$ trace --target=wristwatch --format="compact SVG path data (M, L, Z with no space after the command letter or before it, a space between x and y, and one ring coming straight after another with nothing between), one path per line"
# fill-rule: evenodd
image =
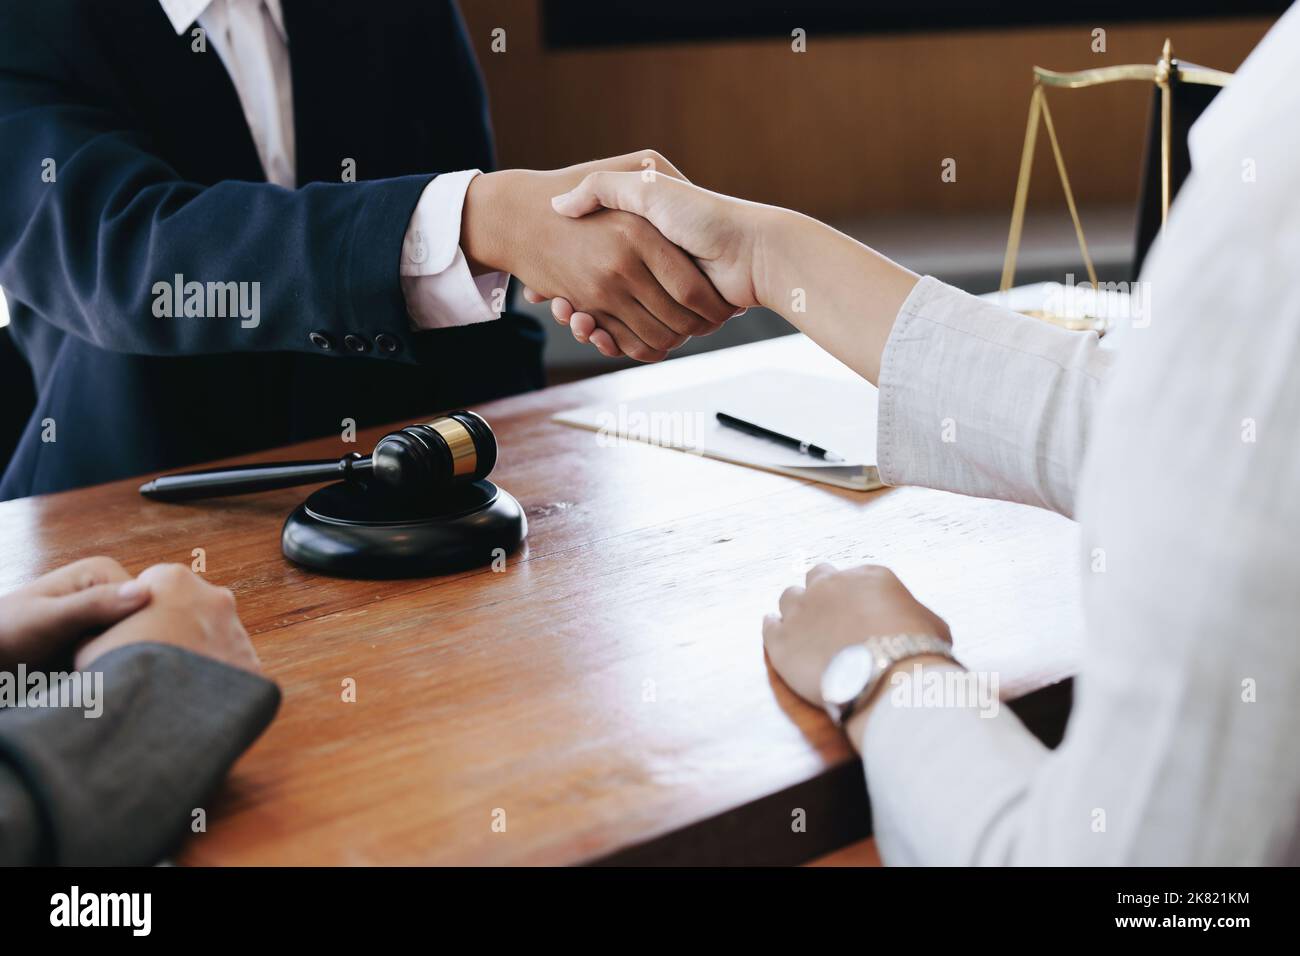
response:
M935 636L926 634L896 634L870 637L860 643L843 648L834 656L822 675L821 690L823 705L828 714L838 725L843 726L876 692L885 674L896 664L920 656L940 656L956 663L950 643Z

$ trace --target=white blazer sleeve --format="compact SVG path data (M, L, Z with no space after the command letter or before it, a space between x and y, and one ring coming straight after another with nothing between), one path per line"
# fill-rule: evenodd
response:
M1100 349L1096 334L1066 331L979 299L925 276L905 301L884 350L879 386L878 461L882 480L891 485L911 484L1036 505L1073 517L1077 479L1088 440L1095 395L1114 354Z
M1288 274L1288 249L1300 247L1300 200L1260 195L1236 201L1237 216L1223 220L1234 187L1211 188L1203 181L1188 184L1169 227L1178 240L1155 249L1148 279L1160 292L1151 328L1129 330L1100 396L1097 383L1113 355L1098 352L1093 336L1061 332L924 279L905 307L888 345L881 383L880 459L889 478L1042 505L1079 515L1086 639L1068 733L1055 752L1042 747L1005 706L990 718L970 706L899 706L887 692L869 714L860 741L880 855L889 864L1250 865L1300 862L1300 756L1294 737L1300 722L1300 591L1295 582L1300 563L1300 292ZM942 441L943 420L955 422L955 442ZM1236 276L1253 268L1256 281L1243 286ZM958 654L967 635L954 634Z

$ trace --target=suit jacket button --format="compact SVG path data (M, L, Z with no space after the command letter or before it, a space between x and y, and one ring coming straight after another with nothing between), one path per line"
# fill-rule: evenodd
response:
M344 339L345 346L351 351L359 353L363 353L369 351L371 346L368 340L361 336L354 334L347 334Z
M375 336L374 342L377 348L382 351L388 353L395 353L401 350L401 343L399 339L386 333L380 333Z
M322 350L331 350L334 346L332 339L324 332L318 330L310 332L309 339L312 344Z

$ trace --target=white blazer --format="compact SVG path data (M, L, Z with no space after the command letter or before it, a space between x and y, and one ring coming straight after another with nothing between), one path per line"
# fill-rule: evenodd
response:
M862 747L879 848L886 863L1223 864L1300 863L1300 59L1300 8L1290 9L1192 129L1192 170L1142 276L1150 291L1150 325L1119 331L1117 349L1101 351L1095 335L1065 332L983 302L926 277L905 302L885 350L880 384L879 461L884 479L1024 502L1075 516L1081 522L1085 648L1068 735L1055 752L1043 748L1005 707L991 720L970 709L891 708L886 694L867 722ZM954 419L956 441L942 441L944 419Z

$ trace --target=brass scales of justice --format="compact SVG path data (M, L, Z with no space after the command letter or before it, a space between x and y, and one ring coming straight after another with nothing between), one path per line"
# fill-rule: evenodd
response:
M1124 81L1152 82L1160 93L1160 115L1161 229L1167 221L1171 187L1171 103L1174 87L1182 83L1224 88L1233 77L1230 73L1179 61L1173 57L1170 40L1166 38L1158 63L1118 65L1071 72L1058 72L1035 66L1029 112L1000 287L1004 295L1012 288L1023 229L1026 206L1040 119L1046 128L1068 208L1092 289L1096 294L1100 291L1095 268L1089 251L1046 96L1046 87L1077 89ZM1069 329L1105 332L1107 321L1087 312L1070 315L1041 308L1019 310L1026 314Z

